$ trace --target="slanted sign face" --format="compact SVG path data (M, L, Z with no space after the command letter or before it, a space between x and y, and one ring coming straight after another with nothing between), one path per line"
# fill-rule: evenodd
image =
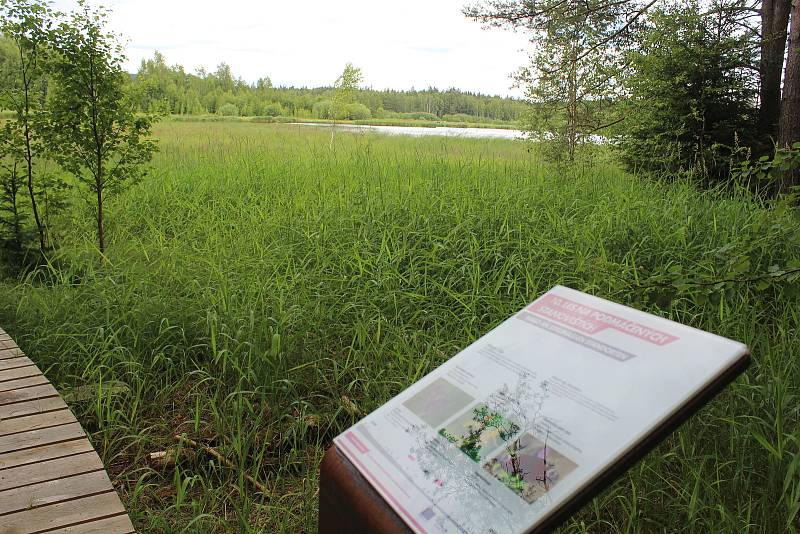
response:
M618 466L654 434L688 408L696 406L704 391L730 379L746 363L747 349L744 345L563 287L557 286L335 439L335 444L415 532L519 533L537 529L594 486L612 466Z

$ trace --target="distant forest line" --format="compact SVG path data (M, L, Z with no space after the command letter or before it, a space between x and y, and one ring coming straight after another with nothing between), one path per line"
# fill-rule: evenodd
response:
M188 73L182 65L169 65L163 54L156 52L152 58L143 60L131 83L132 94L140 111L185 115L212 114L234 116L289 116L301 118L343 119L396 118L469 122L517 122L529 108L523 100L479 94L456 89L390 90L361 89L355 95L354 102L335 117L331 115L330 103L334 90L332 86L315 88L275 87L267 76L251 84L234 74L229 64L220 63L212 73L201 68L195 73Z

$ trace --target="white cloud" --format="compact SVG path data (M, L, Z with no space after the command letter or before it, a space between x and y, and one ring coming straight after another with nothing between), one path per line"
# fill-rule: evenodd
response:
M142 58L151 57L154 50L160 50L171 64L179 63L191 72L202 66L211 71L222 60L231 65L234 74L251 82L268 75L276 85L315 86L331 84L348 60L363 70L366 84L377 88L450 87L492 94L521 95L519 91L510 89L510 74L527 61L523 48L529 46L524 35L496 29L485 30L462 15L461 8L470 0L406 0L402 2L381 0L296 0L292 2L237 0L109 0L104 4L112 8L111 26L128 39L128 69L135 71ZM57 8L67 9L73 6L72 0L56 1Z

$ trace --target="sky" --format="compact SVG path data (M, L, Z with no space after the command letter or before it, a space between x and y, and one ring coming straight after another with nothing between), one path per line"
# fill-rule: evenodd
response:
M461 8L471 0L284 0L105 0L104 5L111 8L111 28L122 34L127 43L127 70L135 73L141 60L159 50L170 64L182 64L189 73L202 66L211 71L222 61L231 65L233 73L249 82L268 76L274 84L312 87L332 84L349 61L363 70L365 86L377 89L444 88L454 87L464 90L507 96L522 96L522 91L512 88L511 73L526 63L529 43L523 34L495 28L488 31L462 15ZM71 0L58 0L53 3L57 9L68 10L76 4Z

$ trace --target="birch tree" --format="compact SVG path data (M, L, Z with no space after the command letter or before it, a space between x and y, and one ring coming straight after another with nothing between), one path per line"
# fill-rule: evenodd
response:
M126 74L122 68L124 58L121 47L115 35L104 30L107 16L105 10L92 8L80 0L78 10L72 13L68 20L59 25L57 37L54 41L55 55L50 68L55 87L51 105L49 139L53 146L53 156L64 169L73 175L91 191L95 206L98 247L101 254L106 252L105 209L106 195L120 190L142 176L145 163L150 160L157 145L150 137L151 117L135 113L133 100L125 93Z

